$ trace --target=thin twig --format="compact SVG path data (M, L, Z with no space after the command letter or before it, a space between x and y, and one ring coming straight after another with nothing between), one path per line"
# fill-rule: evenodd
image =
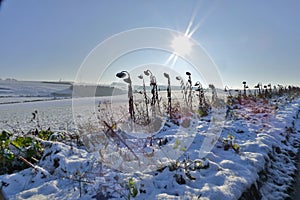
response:
M115 138L115 137L126 146L138 161L140 162L138 157L135 153L126 143L113 129L112 126L111 126L105 121L102 122L107 126L108 130L105 133L105 135L109 138ZM108 135L109 133L107 132L111 131L110 135Z

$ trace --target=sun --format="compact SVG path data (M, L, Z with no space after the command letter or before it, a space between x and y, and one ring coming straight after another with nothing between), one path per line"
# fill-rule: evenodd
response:
M171 43L171 47L173 48L175 54L179 55L180 56L187 56L191 54L194 45L191 40L187 35L179 35L174 37Z

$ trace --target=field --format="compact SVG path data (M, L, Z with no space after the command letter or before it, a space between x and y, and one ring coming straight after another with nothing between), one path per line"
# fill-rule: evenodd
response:
M17 91L13 89L17 83L6 83L1 86L3 93L0 106L0 124L2 144L1 149L1 187L3 197L11 199L161 199L287 199L292 195L296 181L296 161L300 139L300 106L299 89L294 87L270 88L257 88L253 90L222 92L211 87L205 91L200 87L186 87L172 93L172 102L168 104L168 91L159 91L160 98L145 97L143 92L134 93L134 113L129 108L128 95L90 98L91 97L70 99L63 95L58 98L55 94L70 94L69 85L45 83L43 85L30 83L27 89ZM206 94L201 97L201 92ZM151 92L147 90L149 97Z

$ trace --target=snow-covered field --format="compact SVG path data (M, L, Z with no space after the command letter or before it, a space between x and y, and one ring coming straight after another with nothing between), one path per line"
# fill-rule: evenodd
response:
M214 120L210 116L195 120L193 125L195 132L186 132L192 135L178 134L178 126L167 121L154 137L168 139L167 141L154 140L151 147L147 141L126 135L122 138L133 150L143 163L148 163L150 170L143 170L148 167L135 165L136 159L126 146L117 144L107 151L112 157L105 158L123 164L110 163L101 156L101 150L105 145L101 144L103 135L94 134L82 137L94 143L84 142L91 145L85 147L74 144L49 141L42 141L45 150L42 158L34 168L29 168L13 174L0 176L3 194L9 199L157 199L210 199L214 200L225 199L286 199L292 188L296 166L295 160L300 140L300 110L300 98L295 99L282 97L271 101L245 99L229 113L220 136L211 150L203 157L199 157L200 150ZM36 125L30 121L33 110L38 110L41 127L45 129L49 127L56 130L75 131L76 127L73 120L72 105L72 99L0 105L1 116L0 123L0 129L14 129L28 130ZM188 146L181 140L182 136L191 138ZM114 148L118 155L124 155L118 158L114 157L112 152ZM120 142L108 141L108 145ZM155 167L150 167L151 163L155 163ZM168 147L166 151L162 151L164 147ZM172 154L180 154L178 158ZM160 160L156 160L158 153ZM119 97L122 101L125 97ZM104 98L98 100L104 102ZM124 167L119 169L115 166Z
M49 97L71 95L71 91L70 88L71 84L69 83L57 83L45 82L23 81L8 81L0 80L0 98L3 99L3 97L9 98L24 97L30 98L33 97Z

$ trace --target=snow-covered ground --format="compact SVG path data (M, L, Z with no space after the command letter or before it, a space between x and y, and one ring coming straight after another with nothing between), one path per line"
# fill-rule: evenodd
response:
M84 147L79 147L58 142L44 141L45 153L35 169L30 168L14 174L0 176L3 193L10 199L89 199L93 198L100 199L179 199L239 199L244 192L251 189L252 199L285 199L293 184L293 175L296 169L295 158L300 138L299 134L300 128L299 112L300 108L300 99L289 99L281 98L269 103L262 100L243 100L241 105L232 110L231 116L226 120L220 137L209 153L203 158L199 157L200 149L212 122L211 118L203 118L197 121L196 132L189 146L182 146L173 133L178 131L178 127L169 123L165 125L157 135L162 138L168 138L167 143L158 145L159 140L154 141L154 145L150 146L144 140L140 146L141 140L123 136L124 141L134 149L136 154L141 155L150 160L165 146L170 146L170 150L166 156L161 158L161 162L152 171L140 172L141 168L136 165L132 165L128 162L124 166L132 167L136 166L136 170L116 169L111 169L101 161L97 147L102 142L92 137L96 153L89 151ZM115 152L124 153L123 161L130 161L134 162L135 158L125 145L118 145ZM53 102L53 109L57 102L71 109L69 100ZM178 159L173 159L170 151L182 153ZM42 101L40 109L37 103L32 104L40 111L44 106ZM59 118L63 115L56 115L55 123L64 120ZM29 106L29 115L33 108ZM245 199L248 194L244 194Z
M70 86L72 85L69 83L57 83L45 82L23 81L6 81L0 80L0 99L10 98L14 100L18 97L26 97L30 99L32 97L44 97L65 96L71 96L72 92Z
M55 130L66 130L67 127L73 125L72 110L72 103L71 99L62 99L64 100L47 101L29 102L25 103L7 104L0 104L0 111L1 112L0 119L0 125L1 129L10 130L14 129L21 130L27 133L30 129L35 128L36 124L33 122L31 122L32 117L32 113L36 110L38 111L39 122L42 128L46 129L50 127Z

